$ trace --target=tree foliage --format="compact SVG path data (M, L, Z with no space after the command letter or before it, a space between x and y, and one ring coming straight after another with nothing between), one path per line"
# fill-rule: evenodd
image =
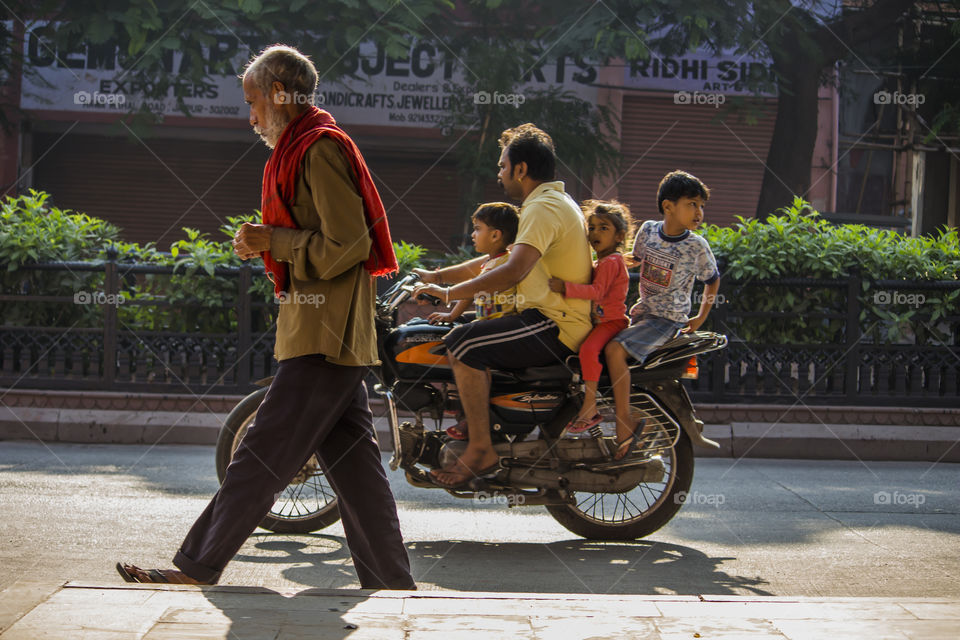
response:
M0 18L12 21L16 32L32 17L40 16L60 26L50 33L46 46L57 53L116 42L124 54L124 72L161 91L174 79L166 67L172 54L183 53L185 63L175 74L192 82L202 82L212 74L237 73L232 54L247 48L252 51L280 39L311 54L326 81L350 72L351 55L361 41L373 40L391 57L407 56L414 40L431 40L457 66L465 81L448 122L460 170L470 177L464 191L464 212L476 201L480 178L487 178L495 163L490 156L500 129L530 119L555 136L562 161L574 172L608 174L617 167L615 124L604 110L586 109L574 96L531 90L524 105L477 105L471 100L478 91L516 93L546 57L602 63L614 60L634 61L685 53L701 46L716 52L734 50L738 55L772 58L780 100L757 212L761 217L808 191L817 128L819 87L838 61L860 59L865 44L905 20L934 22L938 11L943 28L933 37L913 38L907 45L885 48L886 61L915 57L918 82L926 75L932 98L920 117L933 136L953 134L960 126L955 92L933 78L955 79L959 57L949 54L960 32L955 22L958 0L922 3L911 0L731 0L708 2L697 0L611 0L589 3L578 0L553 0L549 3L522 0L343 0L334 4L296 0L286 3L270 0L169 0L92 0L82 3L57 0L9 0L0 7ZM9 72L16 56L0 56L0 77ZM768 88L769 78L754 78L754 88ZM13 52L23 51L14 40Z

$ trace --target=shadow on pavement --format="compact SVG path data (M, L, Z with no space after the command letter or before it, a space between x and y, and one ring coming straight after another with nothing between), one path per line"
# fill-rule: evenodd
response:
M609 594L666 594L695 595L703 593L741 595L774 595L762 588L769 583L762 579L732 576L719 569L723 562L735 558L712 556L690 547L653 541L613 542L574 540L547 543L493 543L470 541L439 540L410 542L407 546L414 577L421 587L465 591ZM281 572L284 578L296 584L326 588L357 588L357 580L344 539L338 536L313 534L296 538L266 534L254 546L265 555L238 555L234 561L285 565Z
M314 596L324 594L307 591L288 597L269 589L250 587L220 587L204 590L203 595L218 611L212 611L208 608L169 610L151 631L158 634L171 633L170 637L196 638L221 637L233 640L259 640L265 638L322 638L326 640L338 640L350 636L365 620L364 603L370 599L361 592L348 595L336 594L335 598L319 598ZM349 621L343 617L349 614ZM381 604L389 606L389 601Z

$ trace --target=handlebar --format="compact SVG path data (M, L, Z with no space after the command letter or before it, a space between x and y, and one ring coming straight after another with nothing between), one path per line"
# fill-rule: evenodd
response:
M424 293L420 293L415 299L429 302L433 306L439 306L444 303L440 298Z
M382 317L389 317L404 302L410 298L413 294L414 289L422 282L416 273L410 273L397 281L385 292L378 299L378 314ZM435 307L440 305L444 302L440 299L422 292L416 298L420 300L426 300Z

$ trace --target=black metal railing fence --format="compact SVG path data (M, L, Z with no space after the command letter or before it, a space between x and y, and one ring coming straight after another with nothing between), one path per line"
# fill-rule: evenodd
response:
M253 382L274 373L272 330L277 308L254 285L254 278L262 278L262 266L218 267L211 273L106 260L100 263L55 263L26 265L5 273L0 299L0 387L240 395L251 390ZM695 401L725 403L781 403L951 407L960 405L960 282L869 280L854 272L842 280L788 279L738 282L725 279L705 328L729 335L729 348L700 358L700 377L689 385Z

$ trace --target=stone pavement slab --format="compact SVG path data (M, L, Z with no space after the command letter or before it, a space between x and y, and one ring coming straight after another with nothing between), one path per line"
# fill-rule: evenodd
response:
M38 605L60 589L63 583L46 582L18 581L0 592L0 634Z
M75 583L42 587L21 583L4 591L0 615L1 640L31 640L50 638L129 640L216 639L242 640L268 638L295 640L310 638L364 640L440 640L504 638L563 639L646 638L660 640L775 638L781 640L801 640L830 637L911 640L956 639L960 625L960 601L944 599L739 597L735 596L670 596L456 592L395 592L340 589L309 589L297 592L279 592L263 587L156 585L105 586ZM22 611L25 602L36 604L28 611Z

